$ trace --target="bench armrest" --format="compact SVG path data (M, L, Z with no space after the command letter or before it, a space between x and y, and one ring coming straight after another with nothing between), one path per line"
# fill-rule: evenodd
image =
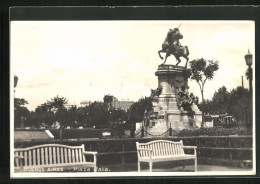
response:
M84 151L83 154L86 155L84 154L92 155L96 155L98 153L96 152L88 151Z
M196 149L198 147L196 146L183 146L184 149Z
M198 146L183 146L183 149L194 149L194 156L197 157L197 149L196 151L197 147Z
M97 161L97 152L87 151L83 151L83 154L86 155L93 155L94 159L93 163L96 165ZM95 171L95 168L94 169Z

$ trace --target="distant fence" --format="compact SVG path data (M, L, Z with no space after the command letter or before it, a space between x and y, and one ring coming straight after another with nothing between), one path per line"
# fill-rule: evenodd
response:
M48 144L52 143L70 145L79 145L84 144L87 151L98 151L98 164L121 164L135 162L137 161L136 146L136 142L148 142L153 140L162 139L174 141L178 141L183 140L184 145L194 146L198 146L197 153L199 158L216 158L230 160L230 161L235 160L252 160L252 153L253 140L252 136L207 136L198 136L194 137L182 137L148 138L112 138L100 139L96 138L90 139L60 139L44 140L22 141L15 141L14 146L16 148L20 148L32 146L42 144Z

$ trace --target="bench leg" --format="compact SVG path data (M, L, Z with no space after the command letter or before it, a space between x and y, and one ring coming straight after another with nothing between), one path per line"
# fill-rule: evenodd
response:
M185 161L183 159L182 164L183 164L183 168L182 168L184 172L185 168Z
M152 166L153 164L150 160L149 165L150 172L152 172Z
M194 161L194 171L197 172L197 158L195 158Z
M138 160L138 172L140 172L140 162Z

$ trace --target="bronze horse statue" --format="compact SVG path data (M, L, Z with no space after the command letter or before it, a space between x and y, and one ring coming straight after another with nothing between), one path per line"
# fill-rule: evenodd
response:
M178 28L173 29L175 30L170 29L163 44L162 45L162 50L159 50L158 53L160 58L163 59L163 58L160 53L162 53L160 52L166 53L165 59L163 64L165 64L165 63L167 59L170 55L174 55L178 62L176 65L176 66L181 62L180 57L184 57L186 60L185 68L186 67L189 60L188 56L189 54L189 50L187 46L184 46L184 47L180 45L179 40L183 38L183 35L180 33Z

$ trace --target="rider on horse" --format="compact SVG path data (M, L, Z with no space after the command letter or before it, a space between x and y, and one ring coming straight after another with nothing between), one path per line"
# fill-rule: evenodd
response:
M174 28L173 31L171 28L168 32L165 40L162 46L163 48L168 50L169 49L173 49L172 47L177 50L181 49L184 47L180 45L179 39L182 39L183 37L183 36L180 32L178 28Z
M188 57L189 53L189 50L187 46L184 46L184 47L180 44L179 40L183 38L183 36L180 32L178 28L174 28L173 30L171 29L169 30L165 39L162 45L162 50L159 50L158 53L160 58L163 59L163 58L160 53L166 53L164 62L163 64L165 63L167 59L170 55L174 55L178 62L176 65L176 66L181 62L180 57L184 57L186 60L185 68L186 67L189 59Z

